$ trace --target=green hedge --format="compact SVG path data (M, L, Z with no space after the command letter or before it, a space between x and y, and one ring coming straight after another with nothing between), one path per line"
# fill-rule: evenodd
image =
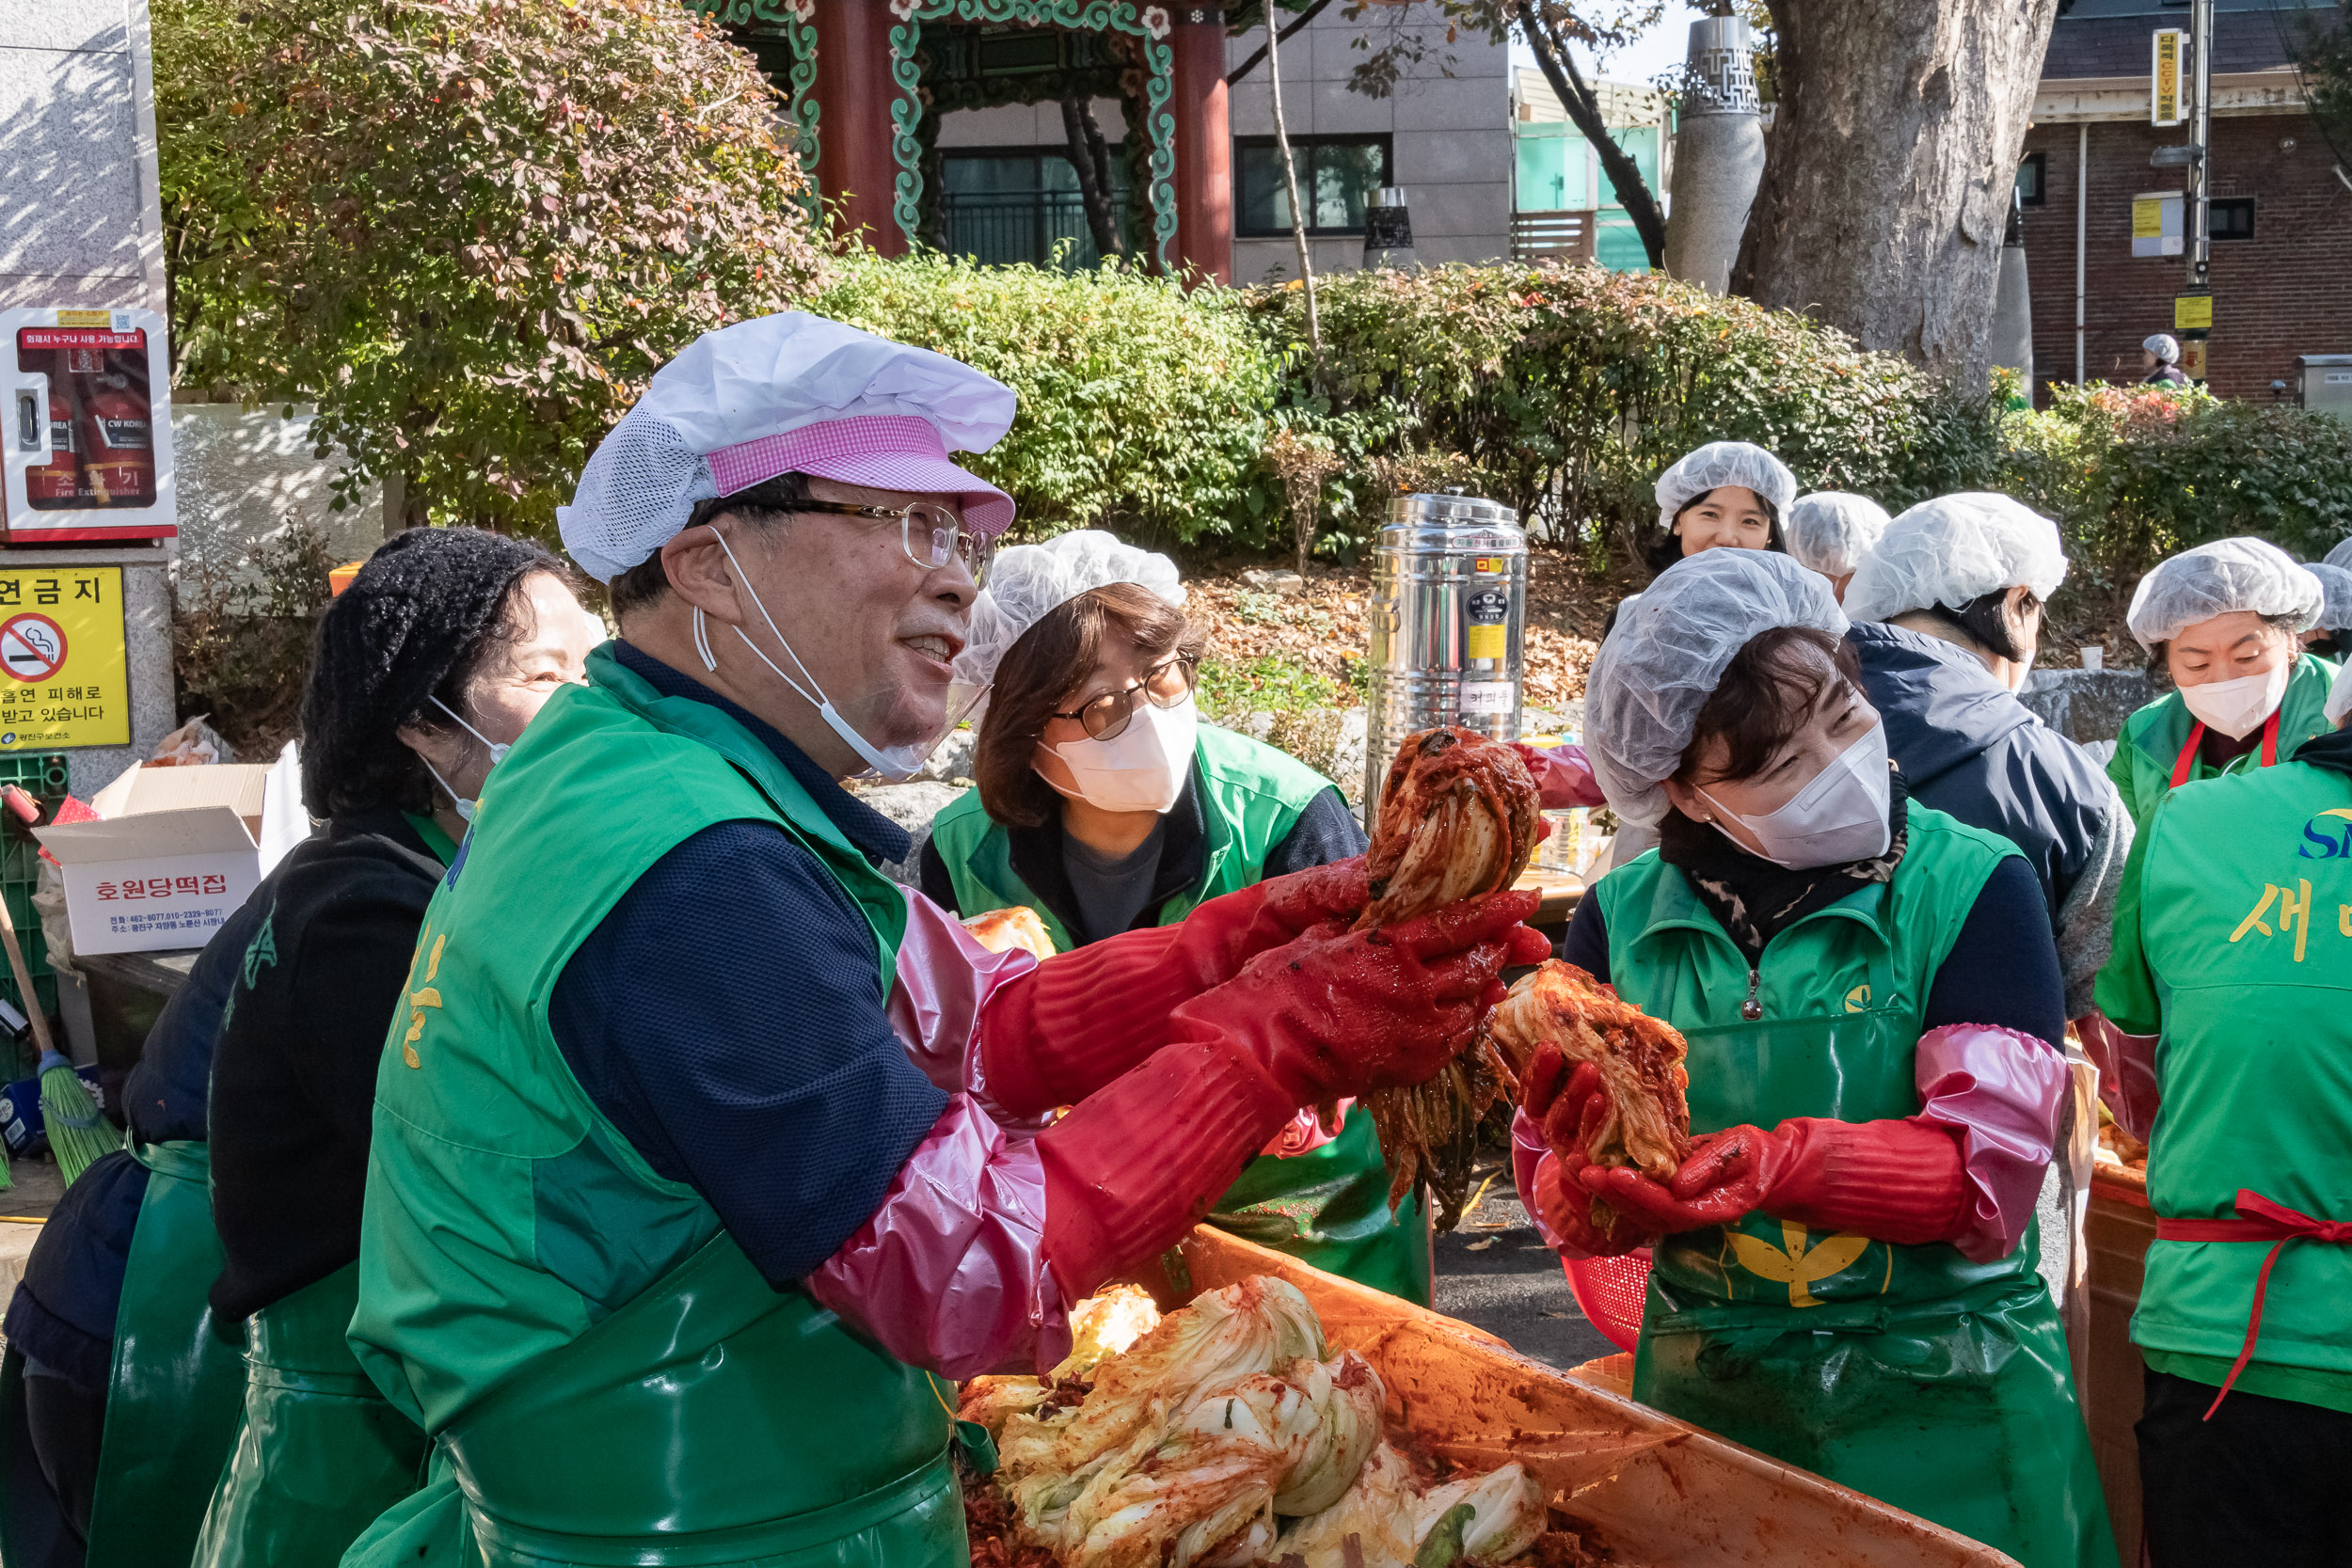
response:
M1675 459L1708 439L1748 439L1778 452L1806 486L1868 493L1891 507L1982 482L1995 460L1991 400L1953 394L1899 357L1863 350L1835 328L1658 277L1550 262L1333 274L1317 288L1326 362L1322 388L1311 387L1304 348L1303 293L1294 284L1251 292L1252 314L1292 352L1285 419L1327 430L1358 460L1330 488L1337 522L1375 515L1383 480L1422 451L1469 459L1493 494L1564 537L1629 550L1655 527L1654 476Z
M2296 407L2217 400L2200 391L2174 392L2150 388L2058 387L2049 411L2011 413L2000 421L2003 459L1998 486L2058 521L2074 567L2067 588L2079 594L2123 592L2148 566L2169 553L2220 537L2254 533L2303 559L2316 559L2352 531L2352 424Z
M1261 457L1279 383L1279 360L1230 292L1193 291L1115 265L1084 272L1024 266L983 268L933 256L889 261L853 254L810 306L818 313L958 358L1007 382L1020 394L1020 414L1004 442L970 465L1016 499L1025 534L1100 525L1142 537L1184 541L1228 532L1235 519L1261 506Z

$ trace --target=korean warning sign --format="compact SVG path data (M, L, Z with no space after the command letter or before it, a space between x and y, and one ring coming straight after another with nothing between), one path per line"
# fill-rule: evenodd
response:
M128 744L131 733L121 569L118 566L0 569L0 752Z

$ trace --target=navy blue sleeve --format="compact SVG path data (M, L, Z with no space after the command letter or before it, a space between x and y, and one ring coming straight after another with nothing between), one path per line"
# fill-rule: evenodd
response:
M1311 800L1287 834L1269 850L1263 864L1263 876L1270 878L1343 860L1365 852L1369 845L1368 835L1335 785L1318 793Z
M2020 1030L2056 1046L2062 1040L2065 1027L2063 981L2039 880L2027 861L2005 855L1981 890L1952 949L1932 982L1923 1014L1923 1031L1954 1022L1986 1023Z
M806 1277L872 1215L898 1170L945 1109L947 1098L914 1067L887 1022L873 934L854 904L814 857L771 824L739 821L711 825L672 850L637 880L570 958L551 998L550 1024L562 1053L591 1099L659 1173L702 1193L767 1279L780 1286Z
M1560 956L1566 962L1581 968L1602 983L1611 983L1608 940L1598 901L1588 894L1580 900L1567 930Z

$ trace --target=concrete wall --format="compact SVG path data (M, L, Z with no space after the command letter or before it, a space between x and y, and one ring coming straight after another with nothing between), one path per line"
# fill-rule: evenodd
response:
M1291 135L1386 134L1391 137L1391 179L1406 192L1418 262L1492 261L1508 256L1512 179L1511 76L1507 47L1464 34L1448 49L1442 23L1422 7L1375 6L1364 18L1350 24L1344 6L1332 6L1280 49L1285 116ZM1392 97L1375 101L1348 89L1348 77L1366 54L1351 45L1369 29L1383 28L1392 15L1398 26L1422 31L1434 55L1418 74L1400 82ZM1235 238L1233 277L1239 284L1297 274L1295 249L1290 238ZM1229 117L1234 136L1271 135L1273 129L1266 69L1263 62L1232 90ZM1362 264L1361 238L1310 240L1317 269L1353 269ZM1262 30L1228 41L1229 70L1264 43ZM1453 77L1438 75L1434 58L1450 51L1454 57Z
M0 307L165 308L159 194L155 183L153 107L145 0L70 6L48 0L19 0L0 9Z
M331 511L332 483L344 465L339 456L314 457L307 410L284 420L277 406L248 411L234 404L179 403L171 409L179 492L180 575L183 594L252 585L250 554L297 523L309 524L326 537L331 558L337 563L364 558L384 539L381 486L370 486L360 506Z

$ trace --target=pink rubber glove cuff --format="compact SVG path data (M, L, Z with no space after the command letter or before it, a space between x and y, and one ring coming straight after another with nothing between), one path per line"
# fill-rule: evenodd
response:
M2074 1022L2087 1054L2099 1072L2099 1096L2125 1134L2143 1143L2149 1141L2161 1101L2155 1069L2155 1053L2160 1036L2129 1035L2096 1009Z
M1020 1117L1009 1113L988 1094L979 1044L979 1020L993 996L1035 971L1039 961L1024 949L994 953L979 943L959 921L920 894L907 889L908 923L898 952L895 981L885 1012L912 1060L943 1093L972 1093L997 1126L1016 1134L1032 1133L1045 1124L1045 1116Z
M898 1359L956 1380L1025 1364L1041 1372L1067 1356L1071 1343L1066 1307L1043 1256L1045 1180L1035 1141L1010 1141L969 1095L957 1095L901 1168L873 1217L807 1280L817 1301L863 1330Z
M1556 1163L1540 1128L1522 1107L1515 1111L1511 1128L1512 1169L1516 1191L1540 1238L1555 1251L1570 1257L1584 1256L1579 1250L1567 1247L1558 1234L1546 1223L1534 1197L1540 1164L1547 1160Z
M1912 1120L1951 1129L1962 1134L1968 1223L1952 1243L1972 1261L1988 1262L2007 1256L2019 1245L2030 1220L2054 1149L2058 1109L2071 1085L2070 1070L2060 1051L2023 1032L1991 1025L1952 1023L1931 1031L1918 1041L1915 1071L1923 1107Z

